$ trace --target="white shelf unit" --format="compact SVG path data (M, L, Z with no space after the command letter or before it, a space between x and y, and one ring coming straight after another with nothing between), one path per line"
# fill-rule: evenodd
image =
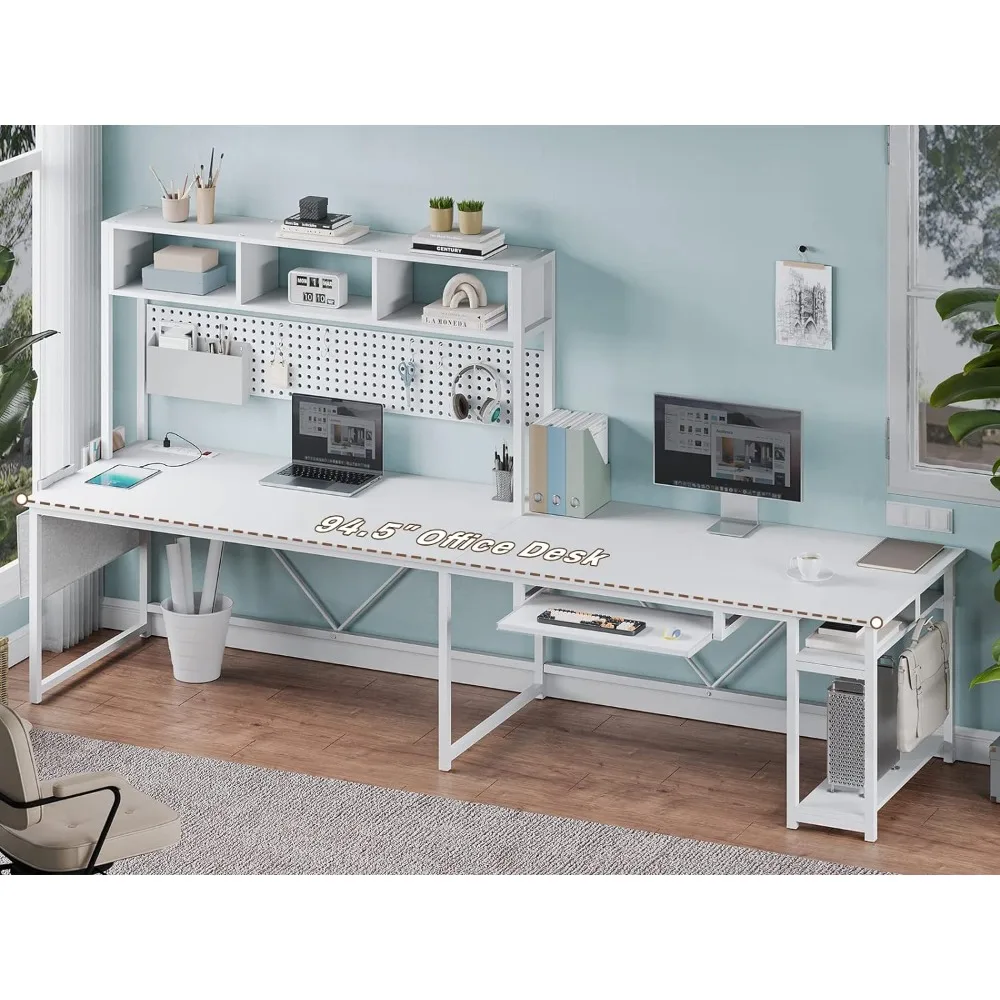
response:
M859 634L860 646L857 654L815 649L802 644L797 623L786 633L787 727L786 779L787 825L794 829L801 823L862 833L867 841L877 840L878 811L925 765L937 756L950 761L955 759L954 734L955 679L953 663L949 671L948 714L939 730L922 741L914 750L900 754L899 764L877 779L874 774L877 757L878 686L875 681L879 658L910 637L922 617L939 612L953 637L954 633L954 565L944 572L942 593L928 592L903 611L902 618L889 621L880 630L866 625ZM799 746L800 676L803 672L860 681L865 684L865 794L830 790L825 779L800 801L799 796Z
M543 413L554 408L555 362L555 253L550 250L514 245L486 260L434 256L411 250L411 235L373 231L353 243L341 246L278 236L280 220L219 216L214 224L166 222L158 208L143 208L108 219L102 225L102 438L105 454L110 454L112 436L113 332L113 300L120 297L137 301L138 359L137 438L147 437L145 355L145 305L151 303L260 315L290 321L313 322L417 334L436 338L510 345L515 359L510 381L510 405L515 496L521 499L520 513L526 510L525 463L526 428L524 348L538 346L547 358L542 389ZM414 299L417 274L443 285L446 275L414 268L447 268L447 277L456 271L492 272L505 276L507 320L485 331L436 327L422 322L422 301ZM174 241L208 242L230 249L235 270L234 281L204 296L143 289L140 269L151 262L155 244ZM370 295L350 293L348 302L338 310L288 303L283 251L306 252L319 256L332 270L339 270L337 258L367 258L370 262Z

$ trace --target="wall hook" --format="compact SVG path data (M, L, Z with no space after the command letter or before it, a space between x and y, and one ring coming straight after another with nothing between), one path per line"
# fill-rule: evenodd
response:
M811 248L804 244L800 244L797 249L799 256L803 261L807 261L806 254Z

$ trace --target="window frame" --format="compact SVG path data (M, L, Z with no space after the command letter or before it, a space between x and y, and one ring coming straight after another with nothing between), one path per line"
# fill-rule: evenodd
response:
M914 343L914 303L919 299L936 299L941 288L920 285L916 282L919 197L917 178L918 126L890 126L888 139L887 218L888 417L887 426L888 492L1000 507L1000 493L991 484L989 474L923 465L918 460L919 415L913 390L917 377Z
M4 183L30 173L32 190L32 333L40 332L41 273L40 234L42 182L41 176L42 154L36 129L36 146L34 150L0 162L0 183ZM0 607L20 598L20 562L16 559L0 569ZM32 453L32 483L36 482L39 468L39 454L41 450L38 432L38 398L36 394L33 410L32 424L35 429ZM38 345L33 350L33 366L38 366Z

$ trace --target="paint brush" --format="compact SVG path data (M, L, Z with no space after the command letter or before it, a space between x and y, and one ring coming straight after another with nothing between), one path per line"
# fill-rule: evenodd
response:
M158 176L154 168L150 164L150 169L157 181L157 182L161 188L164 197L169 197L167 190L163 183Z
M212 179L214 159L214 147L212 147L210 159L209 171L208 176L208 183L210 187L212 184Z

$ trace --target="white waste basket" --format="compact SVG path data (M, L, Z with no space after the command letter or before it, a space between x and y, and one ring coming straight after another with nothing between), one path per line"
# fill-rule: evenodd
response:
M206 614L182 614L173 610L172 600L161 601L162 611L175 680L188 683L204 683L216 680L220 677L229 624L233 606L232 599L220 594L216 599L213 612ZM194 607L199 605L201 593L194 593Z

